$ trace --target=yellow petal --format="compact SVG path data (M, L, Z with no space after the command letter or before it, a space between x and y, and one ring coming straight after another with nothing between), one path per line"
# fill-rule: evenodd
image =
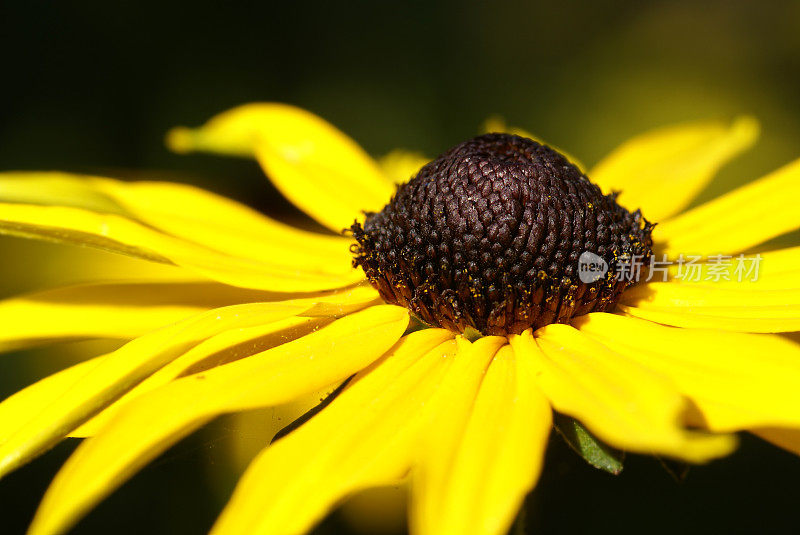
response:
M287 266L299 266L303 269L337 274L348 273L352 257L349 251L350 239L303 231L281 223L236 202L192 186L160 182L145 182L127 183L105 180L98 184L98 189L106 193L137 218L170 234L231 255Z
M800 246L798 246L764 252L760 253L763 258L763 268L760 272L764 280L769 281L771 285L777 286L780 284L785 288L796 288L800 287ZM775 280L774 285L771 278L778 275L785 277L793 277L787 281L783 281ZM762 281L761 275L758 281ZM790 285L785 284L791 281Z
M149 461L179 439L220 413L284 403L349 376L379 357L397 341L408 323L407 313L399 307L381 306L344 318L314 333L256 355L176 381L139 398L127 406L94 437L82 443L54 480L41 505L29 533L34 534L57 533L66 529L95 504Z
M355 221L363 219L363 212L379 212L389 200L395 189L389 186L371 187L375 182L371 179L365 180L346 168L323 161L321 156L314 153L308 154L292 154L264 142L257 150L257 157L265 172L278 189L293 203L321 224L338 233L350 227Z
M375 305L384 303L377 291L366 282L357 285L316 294L298 294L296 298L302 298L309 302L313 303L313 306L304 311L301 315L308 317L340 317L349 313L360 310L369 305Z
M209 311L133 340L118 350L110 354L86 374L56 401L37 414L31 414L25 425L12 433L0 446L0 477L15 469L55 444L71 431L129 390L142 380L201 341L225 330L254 326L297 314L308 307L308 303L280 302L233 306ZM5 435L3 425L7 422L0 422L0 434Z
M669 275L666 280L673 283L714 288L725 288L743 291L762 290L795 290L800 288L800 246L769 251L736 255L727 255L698 260L691 268L676 262L669 266ZM657 282L665 280L663 273L656 273L652 279ZM684 261L692 261L690 257Z
M133 281L166 282L172 280L180 281L206 279L206 278L174 265L157 263L96 249L49 243L38 240L21 239L3 235L0 231L0 247L6 256L25 259L25 262L8 262L0 267L0 278L14 281L14 287L18 293L27 293L49 288L61 287L90 282ZM7 286L6 291L13 290Z
M304 110L288 105L272 103L257 103L241 106L216 116L202 127L192 130L184 128L174 129L167 139L172 149L181 152L196 150L248 156L255 154L271 180L286 197L316 220L338 233L359 218L362 210L379 211L394 192L394 187L372 158L351 139L324 120Z
M752 310L752 317L729 317L720 315L687 314L668 309L656 309L650 308L646 309L626 306L620 306L621 310L630 316L644 319L664 325L695 329L709 329L723 331L750 333L768 333L791 332L797 330L797 321L792 318L770 316L760 317L757 310ZM773 313L769 310L764 313ZM795 312L788 313L793 316Z
M225 428L234 430L225 438L225 448L227 452L215 467L218 476L227 483L230 478L230 470L237 474L242 473L257 454L273 440L276 434L319 405L341 385L337 384L332 386L298 398L288 403L275 406L232 413L225 418Z
M186 281L156 282L130 282L87 284L45 291L0 301L0 349L16 348L45 341L92 338L131 339L206 310L234 304L270 300L268 293L237 288L208 281L197 280L193 282Z
M374 290L368 287L359 287L352 290L294 300L291 304L311 307L301 313L312 317L291 317L248 328L233 329L208 338L164 366L135 386L84 424L68 434L73 437L85 437L94 435L107 421L114 418L120 409L130 401L167 383L180 376L203 371L222 364L249 356L303 336L332 322L333 318L363 309L373 304ZM70 383L61 378L57 384L64 385L57 395L68 391L81 376L76 370L73 374L70 368L36 383L12 397L26 396L28 391L38 392L42 387L46 393L55 391L47 382L64 374L74 379ZM37 414L48 407L54 398L35 395L27 402L25 409L15 421L25 422L30 414ZM0 430L0 443L19 427L11 420L7 420ZM12 404L11 412L17 411L20 405ZM0 414L4 408L0 403ZM327 312L322 318L320 312Z
M755 142L759 132L758 124L752 117L740 117L729 126L719 122L697 123L660 129L638 136L620 146L592 169L588 176L606 193L620 190L619 203L631 210L641 208L644 215L650 221L658 222L684 209L710 181L722 166Z
M286 266L298 266L327 273L348 273L350 265L349 239L302 231L275 221L244 205L193 186L163 182L126 182L105 178L56 172L0 172L0 199L13 202L77 207L93 211L127 216L146 223L170 234L224 253Z
M676 284L668 282L652 282L629 289L623 294L621 302L635 306L682 307L703 309L707 307L713 308L739 305L744 308L758 306L800 305L800 289L763 290L755 286L749 292L745 283L735 287L725 286L716 287L712 282L704 285L686 284Z
M424 431L412 476L412 510L411 514L412 530L416 533L436 533L442 519L439 514L444 506L447 493L453 491L449 487L452 456L457 452L467 424L482 380L490 363L498 351L507 341L502 337L492 336L479 338L474 344L462 337L457 338L458 350L455 361L439 389L440 393L431 409L432 417Z
M676 387L667 377L651 371L623 355L613 351L569 326L563 325L550 325L537 331L536 341L529 332L510 338L516 354L535 362L537 382L556 410L578 419L599 438L618 448L651 454L660 454L696 462L702 462L729 453L735 445L734 437L706 435L685 430L682 416L688 405Z
M117 418L119 413L127 405L141 396L159 388L182 376L199 373L215 367L265 351L291 340L296 340L332 322L334 319L317 319L297 317L292 317L256 326L226 331L205 340L152 374L94 417L70 433L70 437L87 437L96 435L109 421Z
M151 375L79 428L71 432L69 436L78 437L93 436L107 421L115 418L119 410L132 400L181 376L200 372L236 360L244 358L306 335L332 322L334 318L343 316L380 303L376 298L377 292L368 286L360 286L346 291L294 300L297 304L306 303L311 307L301 313L303 317L291 317L249 328L242 328L223 332L204 341L170 362ZM406 313L400 308L401 317Z
M747 282L735 285L715 285L711 283L705 285L652 282L626 291L620 302L620 308L630 315L677 327L702 328L761 333L800 331L800 288L790 289L761 289L757 284L748 289Z
M671 379L680 392L691 400L695 406L691 422L713 431L732 431L774 426L800 428L800 398L797 394L797 386L800 382L800 345L781 336L748 334L664 327L647 321L610 314L597 313L578 318L575 323L582 332L620 353L625 354L628 359Z
M506 533L526 495L534 485L541 469L544 451L551 428L551 408L536 385L525 358L516 358L507 344L499 350L481 383L477 395L462 395L435 420L423 451L423 465L415 469L412 520L416 534L473 534L500 535ZM462 420L458 426L447 425L451 417ZM464 418L458 418L463 408Z
M438 515L442 508L449 488L449 480L453 456L457 451L466 426L469 420L482 379L496 353L506 342L505 338L494 336L479 338L474 344L462 337L457 338L458 349L455 361L439 389L440 393L435 400L436 405L431 409L432 416L424 432L412 475L412 504L411 515L412 531L416 533L435 533L441 519Z
M0 446L4 443L17 431L25 426L32 416L36 414L56 401L91 370L98 366L105 357L101 356L77 364L45 378L3 400L0 407Z
M231 500L212 531L216 534L239 533L279 535L304 533L343 497L363 488L396 482L409 469L421 428L427 419L426 407L453 361L456 345L450 332L429 328L409 335L385 358L357 377L339 397L302 427L275 443L258 456L242 478Z
M800 210L796 209L800 197L800 159L791 163L756 181L691 210L656 227L654 239L666 242L665 252L676 257L682 253L686 255L705 255L732 254L742 251L797 228L800 224Z
M431 159L417 152L396 149L380 158L378 162L384 174L395 184L402 184L408 182Z
M0 200L7 202L31 204L54 205L76 207L98 212L124 214L121 206L106 194L97 190L92 182L93 177L83 177L83 181L76 176L59 172L1 172L0 177Z
M0 233L94 247L124 254L156 262L173 263L215 280L240 287L284 291L310 291L345 286L363 278L357 270L351 269L348 275L337 276L305 271L299 266L293 269L267 262L227 255L165 234L129 219L111 214L101 214L75 208L9 204L0 204Z

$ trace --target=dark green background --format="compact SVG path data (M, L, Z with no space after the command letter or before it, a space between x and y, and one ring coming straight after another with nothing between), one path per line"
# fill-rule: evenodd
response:
M300 3L240 2L27 2L7 3L1 8L0 53L3 57L0 90L0 169L55 169L192 182L239 199L291 221L307 224L264 180L253 162L169 154L161 143L166 129L177 124L196 125L225 108L253 100L283 100L311 109L345 130L376 155L397 147L417 149L433 155L476 133L485 117L498 113L591 164L627 137L649 128L680 121L754 114L763 122L763 137L757 148L728 166L702 196L706 199L800 156L800 3L795 1L525 2ZM692 470L686 483L676 485L654 460L635 456L617 479L582 465L557 439L552 444L546 470L527 514L530 533L785 533L796 531L800 460L745 436L741 450L731 458ZM209 526L222 504L207 479L208 463L220 462L219 444L231 430L221 423L181 443L110 498L75 529L75 533L199 533ZM0 533L22 533L49 479L73 446L66 444L0 482ZM17 240L0 239L0 295L35 287L41 249L22 255ZM46 350L0 356L0 398L31 381L53 356ZM335 515L320 531L330 533L348 529Z

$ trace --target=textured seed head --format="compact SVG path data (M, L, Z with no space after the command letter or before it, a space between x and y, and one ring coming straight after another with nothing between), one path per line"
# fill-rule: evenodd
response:
M505 335L568 320L574 316L611 309L632 280L618 275L647 262L651 253L651 226L638 210L633 214L616 203L614 194L605 196L581 171L553 149L526 138L503 134L486 134L461 143L422 168L415 177L401 187L380 213L368 213L363 227L357 222L350 228L357 243L353 245L354 265L362 267L369 281L387 302L406 307L427 323L462 333L469 326L484 334ZM579 258L588 251L606 262L609 271L597 280L583 283L579 271Z

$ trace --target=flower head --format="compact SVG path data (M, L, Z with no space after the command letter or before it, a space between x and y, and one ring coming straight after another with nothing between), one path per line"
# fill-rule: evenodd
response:
M382 212L368 214L363 228L358 221L351 228L357 242L355 264L362 266L367 276L385 301L406 307L430 324L462 333L468 326L485 334L514 334L556 322L565 323L574 316L610 309L631 281L613 276L625 263L629 268L633 258L650 259L652 225L616 203L614 194L605 195L557 151L526 138L505 134L487 134L460 144L425 166L406 184L402 185ZM584 252L590 252L611 268L603 276L587 282L580 279L578 261Z
M539 475L554 411L574 418L600 440L621 449L703 463L733 450L736 431L748 431L800 454L800 347L776 333L800 330L799 248L749 253L753 247L799 226L800 160L709 203L681 212L721 165L753 142L757 128L745 118L731 125L697 124L652 132L625 144L585 175L553 150L526 138L495 134L464 143L426 166L412 156L392 157L385 169L334 127L305 111L278 104L252 104L226 112L197 129L175 129L168 141L179 152L198 150L256 158L280 192L337 235L293 229L237 203L189 186L48 173L5 173L0 179L0 232L97 248L133 257L126 282L97 282L24 296L0 303L2 347L79 338L126 340L120 348L47 377L0 403L0 477L69 436L87 437L54 480L30 529L33 535L62 532L165 448L221 414L261 407L280 407L336 388L324 408L265 447L250 466L214 528L215 533L303 533L342 499L360 489L410 481L412 530L420 534L503 534ZM742 280L743 263L756 257L763 264L757 276ZM601 274L581 278L581 261ZM428 324L410 326L410 311ZM392 177L412 178L398 188Z

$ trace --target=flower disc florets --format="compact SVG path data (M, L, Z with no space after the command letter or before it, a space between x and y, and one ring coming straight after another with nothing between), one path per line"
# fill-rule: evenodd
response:
M401 187L380 213L368 213L363 227L357 222L353 226L355 266L361 266L370 282L387 302L407 307L426 323L462 333L469 326L484 334L501 335L518 333L594 311L608 311L635 277L619 276L648 261L651 253L651 226L638 211L631 213L616 203L616 194L604 195L579 169L554 150L529 139L507 134L486 134L461 143L422 168L415 177ZM594 281L581 276L579 262L587 252L601 264L605 263L606 271Z

